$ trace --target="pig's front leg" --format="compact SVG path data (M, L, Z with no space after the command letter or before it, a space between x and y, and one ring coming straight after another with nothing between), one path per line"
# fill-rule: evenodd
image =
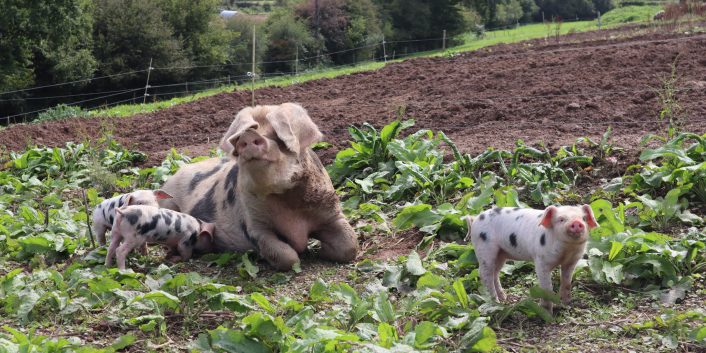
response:
M344 218L340 217L334 221L322 227L319 231L312 235L313 238L318 239L321 243L321 249L320 254L322 258L332 261L339 262L349 262L355 260L358 250L358 246L356 234L348 222Z
M252 229L250 235L255 242L256 242L259 254L264 258L276 269L282 271L288 271L292 269L295 263L299 262L299 255L293 247L279 239L273 231L266 229Z
M572 276L575 269L577 263L573 263L571 264L565 264L561 266L561 271L560 294L561 300L563 305L569 305L571 301L571 294Z
M535 264L535 269L538 277L539 283L541 288L545 290L553 293L553 288L552 284L551 279L552 268L546 264L541 261L537 261ZM543 299L541 301L541 305L551 313L553 313L553 302Z

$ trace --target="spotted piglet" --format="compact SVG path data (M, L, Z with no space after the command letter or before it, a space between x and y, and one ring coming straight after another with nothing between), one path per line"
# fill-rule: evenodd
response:
M113 228L113 235L105 262L105 266L111 266L113 257L117 259L118 269L125 269L126 256L134 249L143 246L147 243L166 245L170 250L170 254L175 254L169 260L174 261L182 261L190 259L193 252L209 252L213 250L213 244L214 224L203 222L189 215L175 211L151 206L135 205L116 209L116 216Z
M112 228L115 216L115 209L125 206L132 205L146 205L158 207L158 200L172 198L172 196L161 190L137 190L130 193L119 195L103 201L94 209L92 220L92 228L100 245L105 245L106 241L105 233Z
M499 273L506 260L533 260L541 288L552 291L551 273L554 268L561 266L561 275L560 296L563 304L568 304L571 298L570 294L572 275L577 263L584 253L589 230L598 226L590 205L582 206L550 206L543 210L520 208L495 208L485 211L474 217L467 215L468 233L466 240L470 239L474 247L479 264L480 278L493 299L503 301L507 298L499 281ZM553 306L551 302L543 300L541 304L551 312Z

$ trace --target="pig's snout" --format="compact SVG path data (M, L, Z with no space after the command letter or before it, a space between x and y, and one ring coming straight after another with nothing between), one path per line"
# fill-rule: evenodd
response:
M236 143L236 151L238 155L248 159L258 158L265 154L267 147L267 143L265 139L261 136L257 134L253 133L247 133L240 137Z
M586 226L582 221L578 220L575 220L570 223L568 227L568 231L572 234L577 235L579 235L584 234L583 233L586 228Z

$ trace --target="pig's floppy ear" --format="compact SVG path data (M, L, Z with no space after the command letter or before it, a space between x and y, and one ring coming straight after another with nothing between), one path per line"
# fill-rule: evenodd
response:
M129 206L131 205L133 200L133 196L130 194L126 197L125 201L124 206Z
M599 226L595 218L594 214L590 205L586 204L585 204L581 206L581 207L586 217L586 223L588 226L590 230Z
M540 225L544 226L545 228L550 229L552 228L552 220L557 210L558 209L554 206L550 206L545 209L545 210L540 222Z
M203 236L207 236L212 243L214 240L214 235L215 225L212 223L207 223L205 222L201 224L201 229L199 233L199 237Z
M220 142L219 147L228 154L232 154L235 150L234 146L234 142L236 142L238 137L244 132L249 129L255 129L259 128L259 124L254 119L252 113L253 108L248 107L243 109L238 113Z
M153 193L157 200L164 199L169 199L173 198L171 195L164 191L160 189L156 190L154 190Z
M304 108L297 104L291 103L284 103L277 109L267 114L266 118L269 122L277 135L285 144L289 150L298 154L311 145L321 139L322 135L318 128L311 119Z

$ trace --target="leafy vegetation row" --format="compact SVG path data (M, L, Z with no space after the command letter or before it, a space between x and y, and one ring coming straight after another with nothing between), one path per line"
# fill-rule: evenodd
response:
M340 151L328 169L342 196L344 210L365 244L383 242L400 237L403 230L417 228L427 236L408 255L386 260L365 259L352 266L330 265L346 274L297 283L309 270L305 259L302 273L261 274L269 270L260 267L253 254L213 254L185 264L164 264L156 255L132 258L136 272L103 267L105 248L93 248L86 232L86 212L80 189L85 189L89 208L115 192L158 186L180 166L193 161L173 151L160 166L146 168L135 167L145 157L106 138L95 145L69 143L63 148L34 148L7 156L0 173L0 303L3 312L0 351L71 352L112 352L129 346L145 348L182 344L199 351L295 352L490 351L499 345L494 328L522 316L546 321L567 320L561 312L555 319L535 302L537 297L556 300L555 295L536 288L518 290L519 301L509 304L492 303L483 295L472 245L459 243L466 230L460 216L476 213L492 205L541 207L555 203L590 203L601 226L592 233L585 259L580 261L577 282L587 283L600 292L633 291L646 300L672 304L683 301L694 287L702 288L706 262L706 235L703 230L703 177L706 164L706 135L682 133L666 141L653 141L621 177L599 181L620 151L610 143L610 130L599 143L584 139L556 151L526 145L520 140L512 151L490 149L476 156L461 153L443 133L424 130L408 133L414 121L396 121L378 130L371 126L351 127L351 148ZM651 320L622 326L619 335L638 336L647 333L661 337L662 348L671 349L682 343L706 346L706 314L701 310L680 310L678 305ZM502 271L521 287L533 282L530 263L512 263ZM112 338L94 333L87 341L82 332L117 332Z

